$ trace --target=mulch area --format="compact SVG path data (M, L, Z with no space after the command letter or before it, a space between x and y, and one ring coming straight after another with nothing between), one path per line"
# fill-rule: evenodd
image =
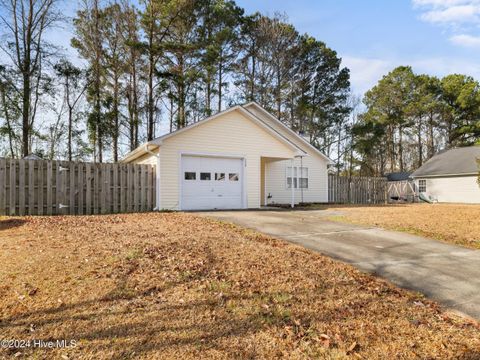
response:
M456 315L417 294L399 289L383 280L360 272L352 267L305 249L229 224L181 213L149 213L145 214L69 217L0 218L0 339L76 340L78 346L62 349L0 349L0 357L55 359L127 359L132 358L173 359L279 358L298 359L313 358L336 359L480 359L480 328L476 322Z

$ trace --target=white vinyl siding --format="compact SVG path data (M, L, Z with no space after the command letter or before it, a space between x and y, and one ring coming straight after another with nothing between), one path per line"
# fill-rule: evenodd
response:
M180 159L182 154L192 155L241 158L245 160L244 178L245 196L245 203L248 208L258 208L270 193L267 203L274 203L291 204L292 190L287 188L286 181L286 167L291 166L291 159L299 152L277 138L272 133L245 116L239 110L226 113L216 118L163 140L160 146L160 183L159 187L161 200L158 208L178 210L181 204L180 182L185 180L180 168ZM295 189L295 202L328 202L327 177L327 159L312 149L300 139L294 136L274 119L268 118L264 113L257 116L272 129L287 138L289 141L307 152L302 162L298 157L294 161L294 166L308 168L308 188ZM150 154L146 154L132 162L156 165L157 161L156 157ZM261 171L261 163L265 163L265 187L262 188ZM232 179L237 175L225 172L225 178ZM221 176L211 172L212 181ZM200 181L200 174L196 173L194 181ZM260 198L264 190L266 197Z
M284 126L257 109L253 104L247 109L260 118L275 130L289 139L296 145L307 151L307 156L300 160L298 157L294 162L294 166L302 166L307 167L309 172L308 176L309 180L308 189L295 189L295 204L302 202L302 197L304 202L328 202L328 176L327 170L328 160L323 156L308 146L299 138L291 135L290 131L286 130ZM267 199L267 204L277 203L278 204L289 204L291 201L291 190L286 187L285 172L286 167L291 166L291 161L270 162L266 163L266 196L270 195L271 197Z
M318 157L308 156L301 160L297 158L294 162L294 167L303 167L308 168L308 188L304 189L294 188L295 196L295 204L302 202L302 197L304 202L328 202L327 173L327 163ZM290 160L281 161L267 162L266 167L266 196L271 195L267 200L267 204L290 204L292 190L286 185L286 169L292 165Z
M421 179L417 179L417 186L420 187L420 183L423 179L426 184L426 189L425 193L430 197L439 201L437 202L456 203L480 203L480 188L477 182L477 176L452 176L450 177L434 177Z
M260 204L260 156L270 157L291 158L295 155L295 151L273 136L260 126L237 111L233 111L225 114L215 119L172 137L165 139L160 149L161 175L161 209L179 209L180 203L180 196L179 181L180 171L179 166L181 154L191 154L217 156L232 156L245 158L245 174L246 202L248 208L258 208ZM281 177L283 185L284 179L284 172Z

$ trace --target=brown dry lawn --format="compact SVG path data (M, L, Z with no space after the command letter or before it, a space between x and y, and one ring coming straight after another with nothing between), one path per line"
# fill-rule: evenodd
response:
M0 357L78 359L110 359L151 358L180 359L220 358L431 359L480 359L480 329L477 323L444 311L436 304L416 294L399 289L375 277L361 273L354 268L305 249L235 226L182 213L153 213L111 216L22 218L2 218L0 224L0 339L74 339L79 342L76 348L57 350L22 349L0 350Z
M408 232L414 234L420 235L442 241L475 249L480 249L480 205L444 204L410 204L406 205L378 206L344 206L340 207L344 215L334 217L331 219L358 224L382 227L391 230ZM328 209L333 207L322 207Z

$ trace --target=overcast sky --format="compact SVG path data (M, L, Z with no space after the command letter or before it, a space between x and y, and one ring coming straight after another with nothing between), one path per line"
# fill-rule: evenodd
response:
M338 52L345 65L351 69L352 86L355 93L362 94L376 83L382 76L398 65L411 65L416 72L441 76L451 73L464 73L480 79L480 0L237 0L238 4L246 9L247 14L257 11L271 15L276 12L286 13L296 28L301 32L306 32L325 42L332 48ZM56 31L49 36L57 43L68 47L71 35L67 29L63 31ZM76 1L65 4L65 14L74 15ZM69 49L68 53L75 55L74 49Z

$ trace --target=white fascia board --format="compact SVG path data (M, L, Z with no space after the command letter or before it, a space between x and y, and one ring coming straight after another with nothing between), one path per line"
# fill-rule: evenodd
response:
M453 177L472 176L479 176L479 173L458 173L454 174L443 174L423 175L410 175L411 178L416 179L428 178L441 177Z
M150 143L155 145L160 146L164 140L187 131L195 127L200 126L210 121L218 118L223 115L237 110L246 117L254 122L293 150L300 153L305 155L304 151L300 148L291 142L286 138L282 135L277 132L269 126L259 119L253 114L239 105L233 107L216 114L205 119L197 122L178 130L160 137L151 141Z
M160 146L151 142L146 142L148 143L143 144L127 154L125 156L120 162L123 163L129 163L134 160L146 154L151 152L151 151L156 149Z

